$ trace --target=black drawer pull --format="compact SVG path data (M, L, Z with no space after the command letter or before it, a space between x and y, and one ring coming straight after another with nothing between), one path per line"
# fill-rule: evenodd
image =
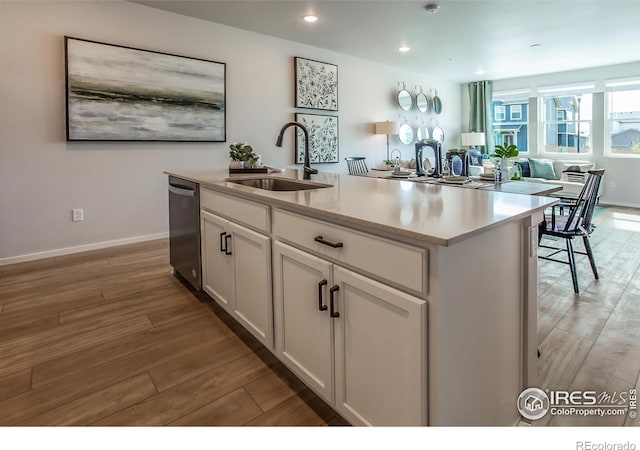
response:
M225 238L225 255L231 255L232 253L229 249L229 243L228 239L231 239L231 234L226 234Z
M318 307L319 311L325 311L328 309L326 305L323 304L323 300L322 296L323 290L323 286L326 286L328 283L326 279L324 279L318 283Z
M345 245L341 242L333 243L334 242L327 241L323 239L323 236L316 236L314 239L315 241L331 247L334 248L341 248Z
M334 286L330 288L330 317L335 318L341 317L340 316L339 312L335 312L335 292L339 291L339 287L338 285L334 285Z
M220 251L222 252L226 252L226 250L224 247L224 238L227 233L226 232L222 232L221 234L220 232Z

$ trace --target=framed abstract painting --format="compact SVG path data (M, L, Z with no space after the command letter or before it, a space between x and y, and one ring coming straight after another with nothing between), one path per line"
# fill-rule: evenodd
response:
M226 64L218 62L97 42L65 36L66 100L66 132L68 141L161 141L226 142Z
M295 120L303 125L307 128L309 135L309 151L310 163L337 163L339 154L338 143L338 117L336 116L296 113ZM302 131L296 130L295 155L296 153L295 162L299 164L304 164L304 135Z
M295 107L334 111L338 111L338 68L336 65L320 62L299 57L294 57L295 77Z

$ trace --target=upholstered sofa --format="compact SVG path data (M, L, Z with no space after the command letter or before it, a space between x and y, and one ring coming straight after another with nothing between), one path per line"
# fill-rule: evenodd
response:
M519 158L515 160L520 164L522 171L523 179L527 181L557 184L563 186L563 190L553 194L559 196L565 194L569 196L577 196L584 185L589 170L595 169L596 165L593 161L575 160L555 160L540 158ZM604 182L600 183L598 198L604 193Z

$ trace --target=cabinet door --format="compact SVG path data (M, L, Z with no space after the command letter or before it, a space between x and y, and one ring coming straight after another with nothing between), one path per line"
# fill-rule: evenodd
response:
M229 222L228 229L232 234L230 245L234 270L235 290L234 316L259 340L269 349L273 349L272 330L272 298L271 275L271 253L270 238L250 230L233 222Z
M233 310L232 302L234 297L232 279L233 275L232 256L225 253L224 249L230 240L226 228L228 221L206 211L201 210L201 249L203 280L203 289L210 295L228 312L232 314Z
M427 358L426 325L426 302L335 265L333 271L335 284L339 289L334 296L334 310L340 315L334 319L335 335L336 410L353 424L385 426L426 425L427 385L426 362Z
M329 403L333 403L333 329L328 310L328 295L331 284L331 263L276 241L274 245L274 323L276 342L276 354L284 364L288 367L312 389Z

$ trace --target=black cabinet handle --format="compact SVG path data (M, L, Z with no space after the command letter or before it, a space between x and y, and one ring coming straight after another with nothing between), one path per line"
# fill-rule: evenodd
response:
M338 285L334 285L334 286L330 288L330 317L335 318L341 317L340 316L339 312L335 312L335 300L334 296L335 292L339 291L339 287Z
M224 247L224 243L223 245L224 238L227 233L226 232L222 232L221 234L220 232L220 251L222 252L226 252L226 250Z
M225 255L231 255L232 253L229 249L229 243L228 239L231 239L231 234L226 234L225 238L224 236L225 244L225 251L224 249Z
M327 306L323 304L322 294L323 292L323 286L326 286L328 283L326 279L324 279L318 283L318 307L319 311L325 311L327 310Z
M341 248L345 245L341 242L333 243L334 242L327 241L323 239L323 236L316 236L314 239L315 241L331 247L334 248Z

